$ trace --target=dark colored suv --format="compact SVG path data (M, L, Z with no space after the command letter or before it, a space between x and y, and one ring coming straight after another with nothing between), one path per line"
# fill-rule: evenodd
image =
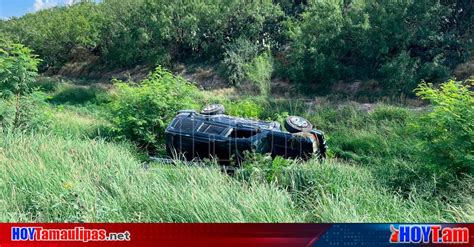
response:
M222 105L211 105L203 109L200 114L192 110L179 111L177 115L166 129L166 145L168 154L172 157L184 157L187 161L196 158L216 158L221 163L229 165L233 159L239 165L245 151L255 152L264 154L268 153L273 156L281 156L287 158L300 158L305 159L316 156L324 159L327 148L323 133L313 128L311 124L306 119L295 116L288 117L285 123L285 128L290 132L282 131L279 123L275 122L252 120L224 115L224 109Z

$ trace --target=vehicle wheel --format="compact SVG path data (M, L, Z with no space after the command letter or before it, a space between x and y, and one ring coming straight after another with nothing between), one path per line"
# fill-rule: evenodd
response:
M285 121L285 128L288 132L293 133L308 131L312 130L313 129L313 125L307 120L304 118L297 116L289 116Z
M212 115L223 114L225 111L225 109L223 105L221 104L210 104L212 105L207 105L203 110L202 108L201 114L206 115Z

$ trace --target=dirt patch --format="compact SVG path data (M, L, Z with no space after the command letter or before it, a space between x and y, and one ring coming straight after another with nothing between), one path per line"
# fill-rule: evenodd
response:
M90 71L99 60L99 56L95 55L89 49L79 46L72 49L69 55L69 62L62 66L57 73L57 75L71 77L81 77L86 75L90 73Z
M99 63L100 57L90 50L81 46L76 46L70 51L68 62L58 69L51 68L43 74L49 76L57 76L67 78L80 78L92 80L102 83L109 83L113 78L125 81L139 81L145 78L150 73L153 68L149 66L137 66L133 68L119 69L111 70L106 72L98 66L102 66Z
M100 81L105 82L109 82L113 79L115 79L128 82L135 82L140 81L146 78L152 70L152 68L148 66L136 66L136 67L129 69L116 69L111 71L105 72L93 72L89 74L89 77L94 78L95 78Z
M186 66L182 64L177 64L173 69L174 74L181 76L187 80L195 83L202 89L207 90L211 90L229 88L229 84L221 77L217 73L214 68L208 67L199 67L191 69Z
M295 84L293 84L288 80L283 79L279 78L274 78L271 82L271 89L270 91L272 96L279 98L281 97L283 98L287 98L293 96L297 94L297 88Z
M457 80L465 80L469 78L473 78L474 76L474 58L471 59L471 60L464 63L458 65L454 71L454 76L455 76Z
M378 93L382 91L378 81L374 80L360 81L362 80L354 80L356 81L349 82L343 81L339 81L334 84L331 91L334 93L339 93L353 96L358 94L362 92L367 92Z

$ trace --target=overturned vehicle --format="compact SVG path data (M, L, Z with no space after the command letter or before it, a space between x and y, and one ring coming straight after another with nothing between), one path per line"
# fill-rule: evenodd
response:
M299 158L306 159L313 157L325 158L327 148L323 132L313 129L313 125L306 119L296 116L289 116L285 122L285 127L288 132L282 130L278 122L260 121L229 116L224 114L224 107L218 104L208 106L199 113L193 110L183 110L179 112L167 128L165 132L166 136L166 145L168 156L176 158L183 158L190 160L197 158L214 158L223 164L240 164L246 151L285 157L286 158Z

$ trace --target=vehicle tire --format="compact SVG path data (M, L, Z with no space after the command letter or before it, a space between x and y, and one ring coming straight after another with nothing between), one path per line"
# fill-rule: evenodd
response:
M210 104L212 105L207 105L203 110L202 108L201 114L206 115L212 115L223 114L225 111L225 109L223 105L221 104Z
M288 132L292 133L296 133L300 132L309 131L313 129L313 125L307 120L304 118L297 116L289 116L285 121L285 128Z

